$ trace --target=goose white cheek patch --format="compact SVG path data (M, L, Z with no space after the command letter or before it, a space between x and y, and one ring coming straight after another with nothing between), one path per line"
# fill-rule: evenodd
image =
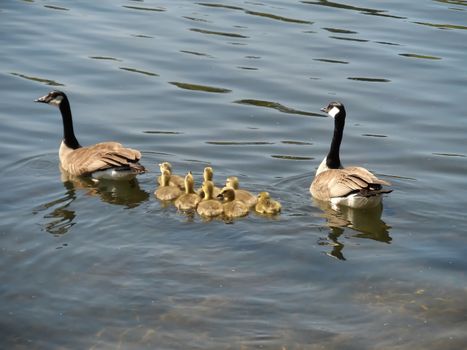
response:
M340 111L337 107L333 107L328 113L331 117L335 118L335 117Z
M48 103L50 103L50 104L58 106L61 102L63 99L63 97L62 96L58 96L56 97Z

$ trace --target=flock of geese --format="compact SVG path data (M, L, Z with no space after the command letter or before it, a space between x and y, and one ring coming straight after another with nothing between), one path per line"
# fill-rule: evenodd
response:
M159 185L155 192L156 198L166 201L174 201L174 205L181 210L196 210L201 216L208 217L223 216L230 218L245 216L252 209L262 214L276 215L281 209L280 203L270 198L269 193L261 192L257 197L245 190L239 189L237 177L228 177L224 188L217 188L213 182L213 171L211 167L205 167L203 174L203 183L201 189L195 190L193 175L189 171L184 178L173 173L169 162L159 164L161 173L157 180ZM383 195L393 191L383 187L391 184L379 178L363 167L345 167L341 164L339 156L346 116L344 105L339 102L331 102L327 107L320 109L334 119L334 132L329 152L319 166L309 189L312 196L318 200L330 202L333 207L344 206L355 208L371 208L380 204ZM104 142L88 146L81 146L74 133L70 104L66 94L61 91L54 91L34 101L57 106L62 114L64 136L59 149L60 166L72 176L90 176L95 180L104 179L127 180L145 172L145 168L140 164L141 152L124 146L116 142Z

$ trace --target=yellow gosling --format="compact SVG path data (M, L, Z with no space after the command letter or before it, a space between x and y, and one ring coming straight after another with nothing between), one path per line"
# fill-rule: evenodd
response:
M234 189L230 187L224 187L218 197L223 198L223 204L224 216L229 219L246 216L249 211L249 207L243 202L239 200L235 199L236 194Z
M184 178L178 175L173 174L171 164L168 162L164 162L159 164L159 166L161 173L162 174L164 170L168 171L170 175L170 179L169 186L175 186L183 190L185 189L184 182ZM162 176L159 176L157 180L160 185L162 182Z
M178 188L179 187L169 185L170 181L170 174L168 170L164 170L162 173L161 179L161 183L159 187L154 193L156 197L160 200L165 201L171 201L176 199L184 193Z
M268 214L273 215L278 214L281 210L281 204L277 201L271 199L269 193L267 192L259 192L257 203L255 207L256 212L263 214Z
M227 178L226 183L226 187L230 187L234 189L235 191L235 199L241 201L246 204L248 208L252 208L256 205L257 201L257 197L248 191L241 189L239 189L239 181L237 177L233 176Z
M205 167L203 173L203 180L204 182L209 181L213 182L213 198L218 198L216 197L220 194L221 190L220 188L215 186L213 180L213 171L212 167ZM203 189L201 188L196 192L202 197L203 197Z
M214 186L212 181L205 181L203 184L202 189L204 196L203 200L198 204L197 210L198 214L204 217L215 217L221 215L223 212L223 207L222 203L214 199L213 198L213 194Z
M201 197L195 193L194 188L194 179L190 170L185 177L184 181L185 193L178 197L175 202L175 206L180 210L184 210L184 211L196 209L196 208L201 200Z

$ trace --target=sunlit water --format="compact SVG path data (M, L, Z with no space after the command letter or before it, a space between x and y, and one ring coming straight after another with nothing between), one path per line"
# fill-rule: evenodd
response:
M467 1L248 1L3 1L0 5L0 125L0 269L0 347L6 349L460 349L467 347L466 209L467 135L466 95ZM283 204L283 212L275 218L253 215L229 223L181 214L153 198L158 162L170 161L178 175L192 169L199 186L202 169L210 163L219 186L230 175L239 176L242 186L255 192L266 190ZM345 164L361 164L393 184L394 191L384 199L384 207L371 211L334 210L311 200L308 190L314 171L328 150L333 122L318 110L335 98L345 103L348 114L341 158ZM112 139L143 151L143 164L150 170L132 183L93 182L69 178L60 173L57 153L63 127L57 109L32 103L34 99L58 88L68 92L78 138L83 145Z

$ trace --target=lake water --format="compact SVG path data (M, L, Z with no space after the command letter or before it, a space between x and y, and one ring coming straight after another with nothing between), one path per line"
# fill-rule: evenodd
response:
M357 0L147 1L10 1L0 3L0 160L0 349L467 349L467 184L467 125L466 102L467 4L466 0L370 1ZM266 190L283 204L283 212L275 218L251 215L230 223L184 215L153 197L160 161L170 161L178 175L192 170L199 186L203 168L210 163L219 186L229 175L238 175L242 186L255 192ZM318 110L334 99L344 102L348 114L341 158L345 165L363 165L393 184L394 192L384 198L384 206L373 211L332 210L311 200L308 189L316 169L329 148L333 122ZM112 139L142 151L147 172L134 182L93 184L79 179L65 180L58 167L58 148L63 131L58 109L32 102L54 88L69 94L78 140L85 145Z

